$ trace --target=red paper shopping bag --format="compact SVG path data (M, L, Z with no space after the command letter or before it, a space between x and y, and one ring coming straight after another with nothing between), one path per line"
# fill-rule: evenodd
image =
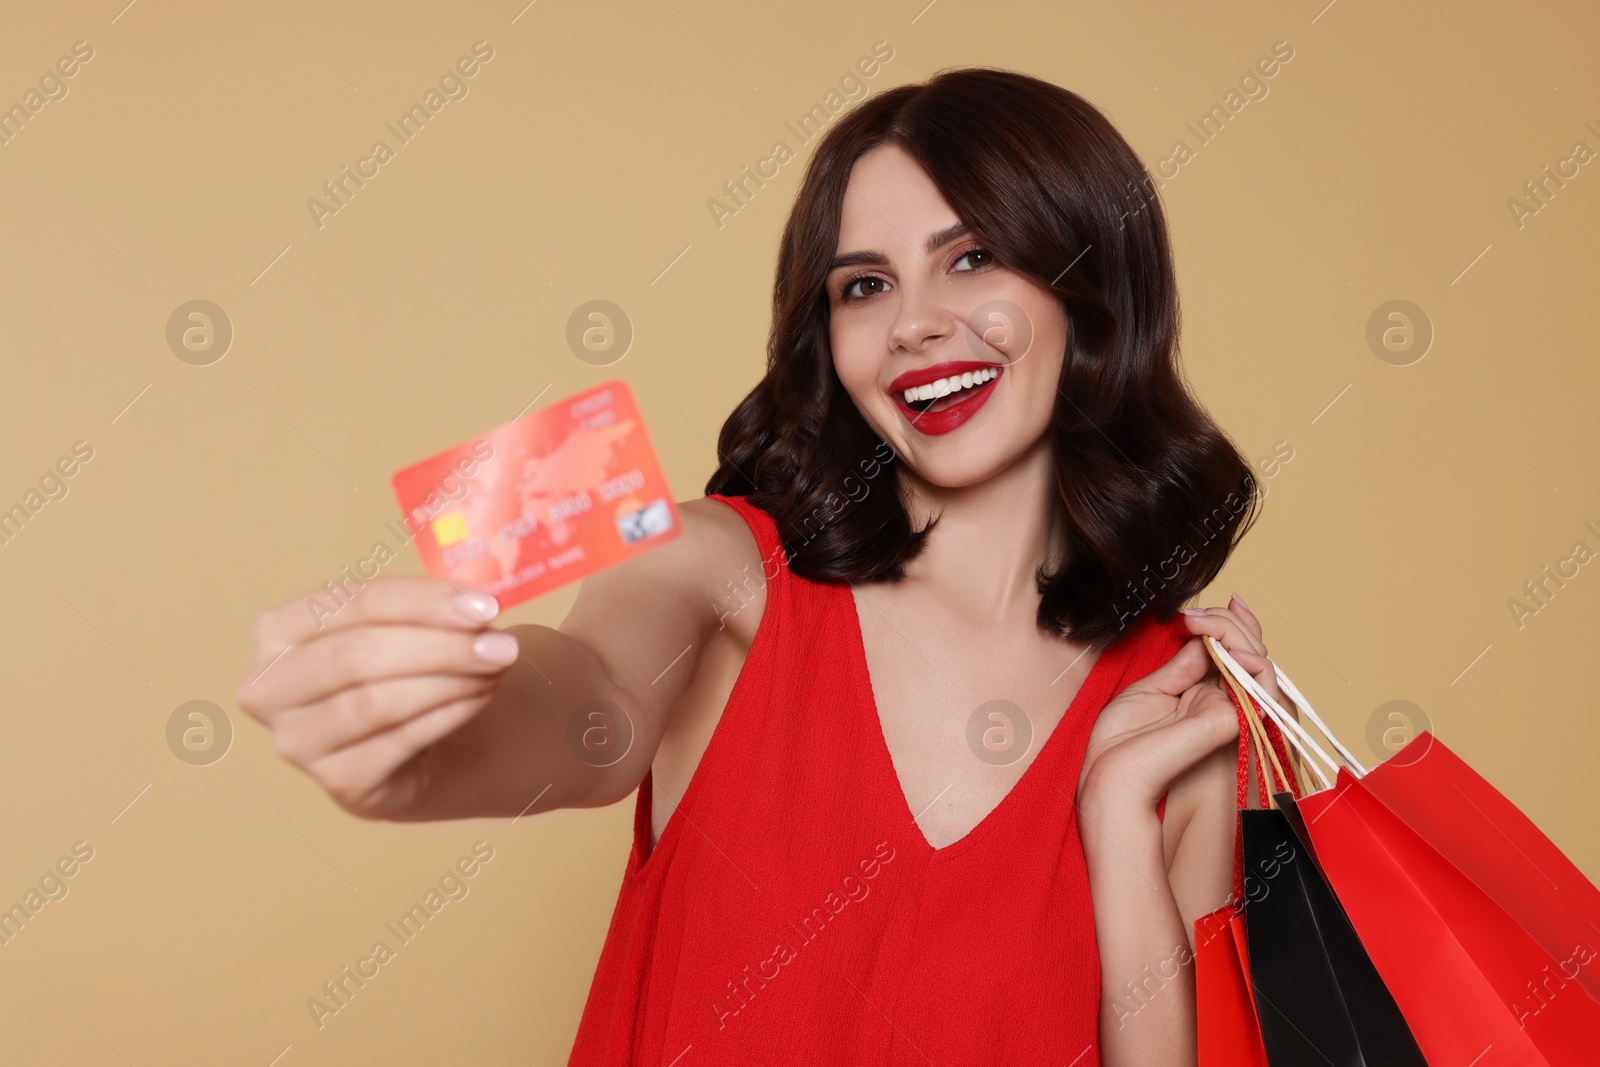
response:
M1491 896L1346 770L1340 769L1334 787L1301 799L1299 808L1318 863L1430 1064L1471 1064L1475 1067L1589 1067L1600 1062L1600 1005L1563 971L1563 964Z
M1578 983L1600 1000L1600 892L1527 816L1440 741L1424 732L1361 780L1361 784L1401 818L1523 926L1561 965L1560 978Z
M1233 891L1228 904L1195 921L1193 931L1199 1067L1268 1067L1250 976L1246 931L1241 909L1246 905L1246 881L1242 853L1236 859ZM1224 674L1238 718L1240 732L1236 772L1240 807L1248 804L1248 779L1252 751L1261 777L1261 797L1269 795L1264 778L1269 760L1264 730L1254 706L1236 683ZM1236 842L1243 849L1242 822ZM1214 660L1218 655L1207 646Z
M1243 922L1235 904L1229 904L1195 922L1195 966L1199 1067L1268 1067L1250 985Z

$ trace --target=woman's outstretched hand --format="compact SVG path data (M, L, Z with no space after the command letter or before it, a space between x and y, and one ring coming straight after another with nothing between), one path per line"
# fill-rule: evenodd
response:
M461 590L448 580L385 576L369 579L358 595L333 615L321 619L307 612L307 597L295 598L259 614L254 627L252 664L234 693L240 707L267 727L280 754L318 782L343 809L364 818L398 818L420 803L429 775L426 761L415 758L482 711L494 697L519 652L516 638L487 625L498 609L493 598L477 590Z

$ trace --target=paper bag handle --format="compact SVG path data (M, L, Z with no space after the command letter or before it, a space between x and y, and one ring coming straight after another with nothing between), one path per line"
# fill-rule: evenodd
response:
M1276 751L1271 744L1255 706L1240 685L1222 665L1215 651L1208 644L1207 649L1216 663L1224 681L1233 693L1248 731L1251 748L1255 754L1257 767L1271 766L1276 783L1282 788L1275 790L1269 789L1263 800L1268 807L1276 807L1275 793L1279 791L1291 791L1290 780L1280 762ZM1293 790L1297 795L1305 790L1299 788ZM1297 788L1301 785L1297 777L1294 784ZM1242 766L1239 773L1244 774Z
M1336 775L1341 766L1323 750L1293 715L1282 708L1226 650L1216 638L1207 635L1205 639L1212 656L1226 677L1231 677L1257 700L1262 711L1278 725L1289 742L1307 763L1326 788L1333 784L1323 768ZM1274 664L1275 676L1280 687L1290 700L1332 745L1356 777L1365 776L1366 770L1350 751L1327 726L1281 668Z

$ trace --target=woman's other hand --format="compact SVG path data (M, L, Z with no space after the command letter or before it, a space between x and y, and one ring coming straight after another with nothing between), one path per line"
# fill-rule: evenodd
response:
M1293 716L1297 709L1286 697L1277 683L1275 669L1263 640L1261 624L1240 597L1234 592L1227 607L1186 608L1180 613L1188 630L1194 634L1214 637L1225 646L1233 657L1278 704ZM1214 684L1220 688L1225 685L1220 674L1213 674L1206 684Z
M1226 691L1218 684L1201 683L1214 666L1200 637L1188 641L1167 663L1125 688L1101 712L1091 732L1079 782L1079 802L1088 814L1103 810L1152 810L1174 781L1211 754L1238 741L1238 716Z

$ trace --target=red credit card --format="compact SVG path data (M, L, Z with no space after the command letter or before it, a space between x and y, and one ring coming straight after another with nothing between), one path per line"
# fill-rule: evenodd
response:
M476 587L494 595L503 609L669 542L682 530L677 510L628 384L616 379L550 405L397 472L391 482L427 573Z

